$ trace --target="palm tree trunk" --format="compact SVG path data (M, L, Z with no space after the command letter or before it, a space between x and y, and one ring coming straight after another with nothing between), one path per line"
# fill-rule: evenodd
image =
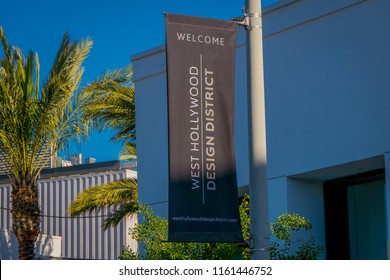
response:
M35 243L40 232L40 209L38 201L38 189L36 183L31 183L30 185L14 186L11 194L12 206L12 229L17 238L19 245L19 259L23 260L35 258Z

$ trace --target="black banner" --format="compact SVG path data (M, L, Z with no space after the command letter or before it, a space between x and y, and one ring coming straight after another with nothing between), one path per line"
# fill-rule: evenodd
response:
M166 37L168 92L169 140L169 241L200 242L242 242L242 236L239 216L236 172L233 137L235 51L236 41L236 26L235 22L167 14L166 19Z

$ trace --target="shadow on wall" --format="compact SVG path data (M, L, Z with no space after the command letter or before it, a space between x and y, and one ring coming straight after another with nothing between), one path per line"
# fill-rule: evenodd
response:
M16 238L14 234L13 234L8 230L2 230L4 229L0 230L0 259L3 260L7 260L18 259L18 243Z
M36 246L35 254L37 259L48 258L61 258L62 246L61 242L63 237L58 236L54 236L40 235L37 241ZM11 230L0 230L0 260L18 260L18 244L17 240L15 236Z
M36 254L37 258L59 258L61 257L62 249L62 237L60 236L56 236L40 235L37 241L36 246Z

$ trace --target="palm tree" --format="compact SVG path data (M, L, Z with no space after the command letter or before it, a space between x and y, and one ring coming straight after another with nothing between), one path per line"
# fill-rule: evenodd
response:
M135 135L135 95L134 86L132 82L132 66L127 67L106 72L103 76L87 86L84 92L85 97L88 101L85 105L85 117L93 120L96 127L101 131L108 129L112 129L116 132L111 141L124 141L124 147L120 155L121 160L131 161L136 159ZM124 179L99 186L95 186L80 193L67 209L71 217L74 217L106 207L112 206L116 208L115 212L108 216L103 226L106 229L111 226L116 226L124 217L133 215L138 209L137 181L133 179Z
M0 61L0 163L3 167L2 171L8 175L12 184L11 202L12 229L18 240L20 259L34 259L34 245L40 232L40 207L38 201L38 192L37 181L42 168L49 162L50 158L70 140L76 136L81 137L88 135L90 128L89 122L82 118L85 100L84 96L77 93L83 74L82 64L86 58L92 46L92 42L89 38L76 42L71 42L69 36L65 34L47 79L40 85L40 71L38 55L30 51L26 58L19 48L9 45L2 28L0 26L0 38L4 53Z

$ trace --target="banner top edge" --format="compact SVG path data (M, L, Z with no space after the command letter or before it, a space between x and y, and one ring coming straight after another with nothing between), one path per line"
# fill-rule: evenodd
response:
M211 27L215 27L235 30L237 27L237 23L233 21L217 19L212 18L200 17L183 15L179 14L175 14L165 13L167 23L168 23L191 24L200 26Z

